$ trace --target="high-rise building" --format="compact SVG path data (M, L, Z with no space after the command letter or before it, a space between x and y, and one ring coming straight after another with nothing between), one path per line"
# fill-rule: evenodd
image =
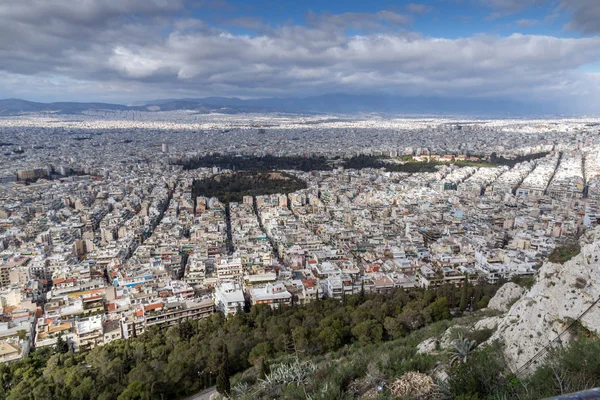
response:
M162 153L167 153L169 152L169 148L167 143L163 143L162 146Z

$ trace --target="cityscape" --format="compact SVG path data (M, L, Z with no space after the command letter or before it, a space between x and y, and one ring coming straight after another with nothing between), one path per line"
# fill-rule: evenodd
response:
M0 400L161 400L348 399L475 400L600 399L600 114L597 107L600 90L600 3L595 0L478 0L362 1L122 0L25 0L0 3Z
M178 112L165 112L158 115L89 115L73 117L41 115L2 119L3 153L0 200L2 305L5 321L0 328L5 350L3 361L25 358L32 348L54 347L62 339L77 353L118 340L136 337L152 327L176 326L186 319L203 319L217 312L230 317L250 306L265 304L275 309L365 293L387 293L401 289L431 289L451 283L459 289L464 282L493 284L535 276L542 263L597 224L600 216L600 139L597 119L528 120L360 119L338 120L333 116L247 115L243 118L220 115L197 116ZM252 158L326 158L325 168L271 172L266 179L299 179L305 187L288 193L244 194L239 201L228 201L194 190L195 182L243 173L220 165L188 169L185 161L217 154L230 154L244 165ZM373 157L391 166L426 165L431 172L390 172L385 167L354 169L345 166L358 157ZM260 179L252 189L260 191Z

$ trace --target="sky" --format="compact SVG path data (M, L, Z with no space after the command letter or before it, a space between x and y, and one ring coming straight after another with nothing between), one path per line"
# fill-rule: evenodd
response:
M0 98L20 98L36 101L97 101L123 103L154 99L217 96L249 98L270 97L301 97L334 93L494 99L551 103L587 113L600 98L600 0L426 0L396 1L320 0L0 0Z

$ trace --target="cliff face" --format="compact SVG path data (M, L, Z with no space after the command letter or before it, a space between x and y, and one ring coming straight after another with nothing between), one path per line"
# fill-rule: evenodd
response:
M580 239L581 253L562 265L548 262L541 267L535 285L515 303L501 320L490 341L499 340L506 344L505 351L506 360L513 371L518 369L566 328L572 320L576 319L600 297L600 228L588 232ZM581 319L581 324L592 332L600 333L600 303ZM571 338L566 334L561 340L566 342Z

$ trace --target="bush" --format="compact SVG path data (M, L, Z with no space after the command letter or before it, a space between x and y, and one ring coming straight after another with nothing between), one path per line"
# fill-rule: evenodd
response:
M510 281L528 290L534 285L536 280L535 277L531 276L514 276Z
M561 246L557 247L552 251L548 257L548 260L554 263L564 264L566 262L580 253L581 248L578 242L572 242Z

